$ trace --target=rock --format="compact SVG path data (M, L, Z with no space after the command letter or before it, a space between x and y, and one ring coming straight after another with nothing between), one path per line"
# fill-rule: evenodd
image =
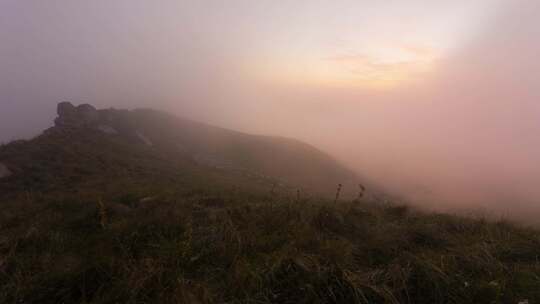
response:
M57 112L58 116L55 120L55 125L61 127L67 127L78 124L77 117L77 109L69 102L62 102L57 105Z
M83 104L76 107L69 102L62 102L57 105L57 112L58 116L55 120L55 126L61 127L76 128L96 124L99 120L99 114L97 110L92 106L88 104Z
M110 126L106 125L98 125L97 128L98 130L103 132L104 133L112 135L115 135L119 133L117 130Z
M2 163L0 163L0 179L8 177L11 175L12 175L12 173L7 167L7 166Z
M74 105L69 102L65 101L66 102L60 102L57 106L57 113L59 117L63 117L72 116L76 115L77 110Z
M137 130L136 135L139 139L142 142L148 146L152 146L153 144L151 140L149 138L139 131L138 132Z
M87 104L81 104L76 108L77 112L77 114L82 121L83 123L90 124L99 120L99 116L98 112L94 106Z

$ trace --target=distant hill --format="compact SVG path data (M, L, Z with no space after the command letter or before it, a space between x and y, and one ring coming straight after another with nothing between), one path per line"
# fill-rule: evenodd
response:
M91 181L93 175L102 181L106 175L114 176L130 168L140 174L156 170L162 174L198 174L204 179L206 175L222 175L222 180L242 177L246 183L263 182L268 189L279 187L299 188L312 194L334 195L338 184L344 184L347 192L357 193L358 177L328 155L312 146L294 139L247 134L176 117L166 113L148 109L127 110L107 109L98 110L87 104L75 106L68 102L58 104L58 115L54 126L32 140L14 142L0 148L0 160L14 175L11 180L19 180L20 184L11 182L9 186L22 185L31 189L40 185L51 187L55 185L70 186Z

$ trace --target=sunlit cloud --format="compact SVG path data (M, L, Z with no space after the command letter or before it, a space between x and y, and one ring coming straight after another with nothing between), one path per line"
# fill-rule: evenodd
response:
M338 77L352 85L357 85L371 87L383 87L385 88L397 86L419 80L432 68L437 57L434 49L426 47L416 46L408 46L390 49L388 53L380 52L373 54L367 54L363 53L342 55L331 57L326 59L330 64L335 65L336 73L343 74Z
M402 46L392 47L382 47L372 51L366 50L355 52L336 52L332 55L312 54L307 53L303 56L292 56L284 58L274 58L262 65L260 72L270 81L285 84L311 86L360 88L371 89L389 89L417 82L425 78L434 67L439 55L435 49L423 46L406 45Z

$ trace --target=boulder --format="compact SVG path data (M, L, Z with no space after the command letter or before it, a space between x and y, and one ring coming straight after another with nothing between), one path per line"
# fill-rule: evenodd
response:
M77 109L77 114L81 120L82 123L90 124L98 121L99 120L99 116L98 112L96 108L89 104L82 104L78 106L77 105L76 111Z
M66 102L60 102L57 106L57 113L59 117L63 117L72 116L76 115L77 110L74 105L69 102L65 101Z
M78 124L77 113L77 109L69 102L62 102L57 105L57 112L58 116L55 120L55 125L60 127L64 127L73 126Z
M76 107L69 102L62 102L58 104L57 109L58 116L55 120L55 125L59 127L70 128L76 128L90 125L94 125L98 123L100 119L100 116L97 110L92 106L88 104L83 104Z

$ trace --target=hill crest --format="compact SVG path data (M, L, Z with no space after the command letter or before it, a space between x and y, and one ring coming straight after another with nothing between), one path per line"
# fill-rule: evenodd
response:
M79 144L77 151L87 153L100 153L93 147L85 148L84 145L95 145L97 141L102 145L124 145L121 151L137 150L147 157L157 155L166 162L181 164L177 169L182 170L187 166L205 168L209 170L219 170L225 173L233 172L253 179L264 180L269 184L299 188L311 193L333 195L338 184L345 184L343 195L358 193L358 177L327 154L310 145L297 140L283 137L253 135L210 125L177 117L173 115L150 109L125 110L121 109L97 109L88 103L76 106L69 102L60 102L57 107L58 116L55 120L55 126L47 130L40 136L21 145L29 146L33 144L55 142L50 148L53 155L55 149L68 149L72 145ZM7 168L11 168L13 172L21 172L20 167L26 167L13 160L22 157L11 157L5 153L0 153L0 161L4 161ZM17 150L25 151L20 145ZM117 154L114 158L122 156Z

